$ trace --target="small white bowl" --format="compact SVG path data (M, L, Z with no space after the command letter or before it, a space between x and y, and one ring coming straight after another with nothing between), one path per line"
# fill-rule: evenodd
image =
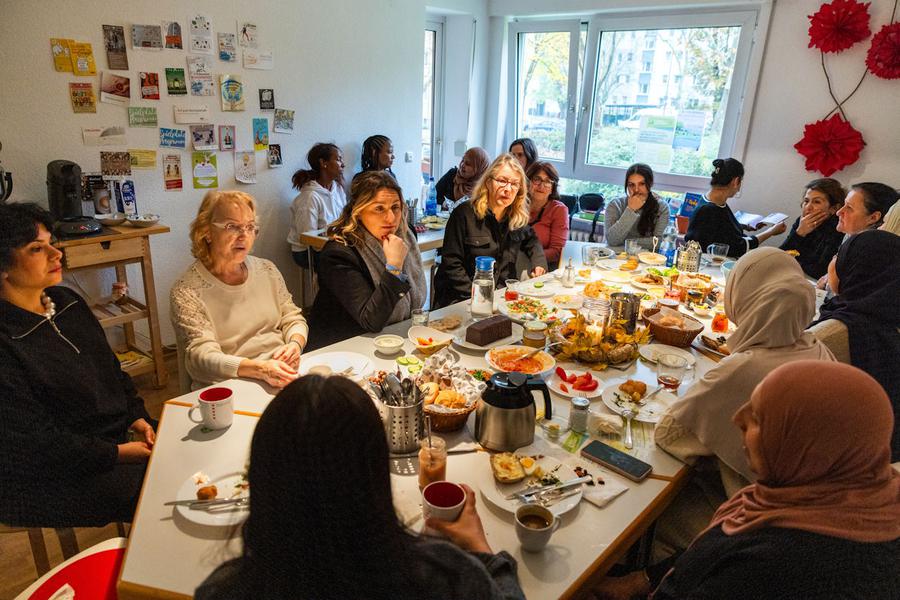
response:
M425 326L412 326L408 331L408 338L422 354L428 356L449 345L452 341L454 336L450 334ZM422 344L418 342L419 338L426 340L431 337L432 343L428 344Z
M374 338L373 342L377 350L385 354L393 354L402 351L405 339L400 336L391 334L383 334Z
M111 226L119 225L125 222L127 216L123 213L115 212L117 213L100 214L96 214L92 217L103 225Z
M136 227L149 227L155 225L160 220L160 216L156 214L151 214L136 215L129 215L126 217L129 224Z
M707 305L693 304L692 307L693 312L699 316L704 317L710 316L712 312L712 308Z

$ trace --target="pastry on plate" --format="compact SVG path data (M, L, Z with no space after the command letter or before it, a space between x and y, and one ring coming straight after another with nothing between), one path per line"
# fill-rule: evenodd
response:
M524 469L517 456L510 452L505 452L492 455L490 461L494 478L501 483L514 483L520 481L525 478L526 474Z

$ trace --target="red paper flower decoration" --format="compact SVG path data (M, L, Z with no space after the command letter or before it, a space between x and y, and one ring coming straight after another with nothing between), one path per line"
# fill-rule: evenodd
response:
M804 137L794 145L798 152L806 158L805 168L809 171L818 171L827 177L849 165L857 161L865 144L861 134L839 115L839 113L829 118L805 125Z
M884 26L874 37L866 58L866 63L870 71L878 77L886 79L900 79L900 22Z
M869 3L862 4L856 0L833 0L833 2L823 4L817 13L808 17L811 24L808 31L810 39L808 47L815 47L826 53L840 52L867 38L871 33L869 26L870 17L868 11Z

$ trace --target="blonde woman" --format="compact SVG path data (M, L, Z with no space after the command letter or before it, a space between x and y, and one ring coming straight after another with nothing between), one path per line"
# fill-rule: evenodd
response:
M495 260L494 272L497 283L516 277L525 269L535 277L546 272L547 264L540 241L529 224L530 217L525 173L519 161L512 154L503 154L494 161L474 189L470 200L456 208L451 214L446 227L440 267L435 278L435 309L470 298L476 256L492 256Z
M339 218L327 228L328 241L319 255L318 274L320 289L312 308L310 348L314 349L368 332L379 332L387 325L408 319L413 309L421 308L426 298L426 282L415 236L408 226L406 209L401 189L391 174L383 170L364 172L355 177L351 185L350 198Z
M306 344L308 329L300 310L294 303L279 271L270 261L249 255L259 231L256 219L256 201L248 194L236 191L209 191L204 198L190 230L193 256L197 259L173 286L170 295L172 322L180 341L185 347L185 366L195 389L229 378L246 377L261 380L276 388L282 388L296 377L301 353Z

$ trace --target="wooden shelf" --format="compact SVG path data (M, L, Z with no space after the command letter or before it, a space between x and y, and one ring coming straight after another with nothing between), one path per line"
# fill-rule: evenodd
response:
M149 312L145 305L132 298L126 296L120 303L110 303L103 305L96 305L90 308L100 323L102 327L107 328L120 325L142 319L148 318Z

